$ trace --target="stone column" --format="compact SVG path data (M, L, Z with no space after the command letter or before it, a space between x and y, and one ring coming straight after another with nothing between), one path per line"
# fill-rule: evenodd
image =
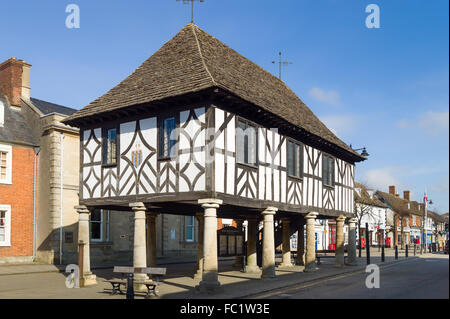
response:
M213 292L221 290L221 286L218 280L218 265L217 242L217 215L216 211L223 202L222 200L216 199L201 199L197 201L204 209L204 217L203 264L203 269L202 280L196 289L201 292Z
M285 268L293 267L293 265L291 261L290 232L290 219L288 218L283 218L282 221L282 262L280 266L280 267Z
M194 279L202 279L203 267L203 252L204 230L204 214L202 213L196 213L196 218L198 222L198 233L197 254L197 271L194 276Z
M258 220L256 216L249 216L247 219L248 223L247 230L247 259L246 272L251 273L260 274L260 269L257 264L257 246L256 248L258 230L257 232Z
M236 256L235 259L235 263L234 261L233 267L235 267L241 269L243 266L243 257L241 256ZM236 225L236 227L239 231L243 231L243 220L241 219L235 219L237 227Z
M82 254L83 258L82 263L83 264L78 266L82 269L82 274L80 274L80 287L88 286L96 284L96 276L91 272L90 263L90 233L89 229L90 217L90 212L86 206L74 206L79 215L78 232L78 240L80 249L83 249Z
M147 267L146 248L146 231L145 227L146 215L146 209L145 205L141 201L136 203L130 203L130 207L131 207L134 213L134 239L133 262L133 267L138 268L143 268ZM142 280L147 280L148 278L146 274L135 273L133 278L137 281ZM147 288L143 285L135 284L134 289L138 291L143 291Z
M302 220L298 229L297 238L297 250L296 265L304 266L305 265L304 260L304 245L305 247L304 238L304 230L305 222L306 221Z
M335 263L334 267L343 267L344 265L344 222L346 218L343 216L339 216L336 220L336 244L335 259Z
M318 269L315 262L316 258L315 257L315 220L318 213L314 212L310 212L306 217L306 246L305 267L304 272L310 272L315 271Z
M261 278L264 279L275 278L275 251L274 228L274 215L278 209L274 207L269 207L264 211L262 212L263 218L263 241L262 264L262 271Z
M147 266L150 267L156 267L157 265L157 252L156 219L158 215L158 214L151 213L147 213L147 231L146 235L147 243L146 250Z
M353 266L357 265L356 254L356 230L357 218L350 218L349 221L349 227L348 246L348 250L347 265Z

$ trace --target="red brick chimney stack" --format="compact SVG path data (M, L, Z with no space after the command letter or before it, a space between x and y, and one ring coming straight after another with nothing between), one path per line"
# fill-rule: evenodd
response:
M21 107L21 99L28 100L30 99L30 69L31 65L22 60L19 60L13 57L0 64L0 90L7 97L10 104L17 107Z
M404 199L410 201L410 191L408 190L406 190L403 192L404 196L403 194Z

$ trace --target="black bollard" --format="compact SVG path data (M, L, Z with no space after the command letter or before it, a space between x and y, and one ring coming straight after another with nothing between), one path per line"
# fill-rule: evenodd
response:
M395 258L397 261L398 257L398 247L396 244L395 249Z
M414 257L416 254L416 243L414 243Z
M385 249L384 245L382 245L381 250L381 261L384 262L385 262Z
M365 233L366 241L366 260L368 266L370 263L370 250L369 233L369 227L367 222L366 224L366 229Z
M405 257L408 258L408 245L405 245Z
M134 283L133 285L134 279L134 275L133 273L129 273L127 279L127 288L126 299L134 299Z

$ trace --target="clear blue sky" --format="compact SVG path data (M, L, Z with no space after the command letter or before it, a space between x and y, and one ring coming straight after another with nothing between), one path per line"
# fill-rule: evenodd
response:
M294 63L284 70L283 81L342 139L355 147L367 146L370 160L356 166L357 179L377 189L387 191L388 184L395 184L401 194L404 189L410 189L414 200L422 200L425 187L435 204L430 208L442 213L449 210L449 21L447 0L366 0L287 0L283 1L229 0L208 0L196 6L196 24L240 53L274 74L278 73L277 67L271 63L281 50L286 58ZM31 83L32 96L79 109L104 93L129 74L190 21L190 7L174 0L128 0L106 1L102 0L40 1L3 1L0 7L0 61L15 56L32 64ZM371 3L379 5L381 12L381 29L369 29L365 27L366 6ZM67 29L65 7L71 3L79 5L81 12L81 29Z

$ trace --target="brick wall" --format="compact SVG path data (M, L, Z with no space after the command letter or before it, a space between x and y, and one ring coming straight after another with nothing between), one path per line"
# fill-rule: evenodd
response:
M12 151L12 161L13 165L12 172L12 185L8 185L0 184L0 205L11 205L11 247L0 247L0 257L9 257L32 256L33 218L33 187L34 153L33 149L17 146L13 146Z

